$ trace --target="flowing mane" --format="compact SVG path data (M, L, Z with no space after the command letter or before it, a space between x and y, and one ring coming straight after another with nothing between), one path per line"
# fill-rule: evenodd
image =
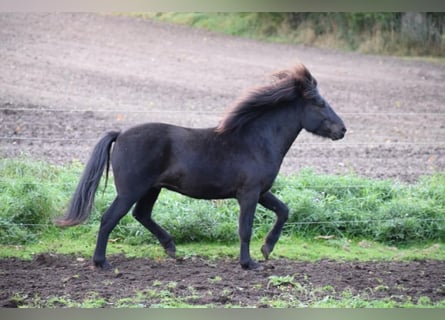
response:
M254 119L280 104L280 103L294 100L299 97L310 98L317 95L317 83L308 70L303 64L299 64L290 69L280 71L274 74L275 81L269 85L253 89L245 97L238 100L222 120L215 131L220 134L234 131Z

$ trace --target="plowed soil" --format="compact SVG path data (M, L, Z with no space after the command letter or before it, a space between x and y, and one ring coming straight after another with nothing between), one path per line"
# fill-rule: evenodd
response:
M307 66L318 81L321 93L344 120L348 130L346 137L338 142L325 141L302 132L289 152L282 166L282 174L292 174L306 166L325 173L351 173L376 178L391 178L408 183L414 182L422 175L445 170L445 65L412 59L365 55L293 45L268 43L215 34L190 28L128 17L95 14L61 13L44 14L30 13L11 14L0 13L0 157L28 156L62 164L77 159L84 162L96 140L105 130L122 129L144 122L159 121L194 127L215 126L225 111L244 90L268 82L270 74L300 61ZM435 301L444 299L444 263L439 261L344 263L325 261L310 263L277 259L267 262L267 268L258 272L243 271L235 260L206 261L198 258L180 261L136 259L115 256L110 259L121 271L105 273L90 269L90 261L79 261L76 257L45 254L26 262L13 258L0 260L0 305L15 306L28 303L37 296L45 301L56 295L82 302L88 294L95 292L106 299L106 306L114 306L119 299L142 292L148 297L150 290L163 289L189 303L223 306L229 304L256 306L270 306L262 297L273 298L289 293L304 304L314 298L313 294L338 297L346 290L373 298L396 297L417 299L424 295ZM272 275L294 277L289 283L274 284ZM153 306L160 300L154 297L141 299L141 306Z
M297 301L303 306L326 298L339 299L345 297L345 293L371 300L388 298L398 302L417 302L420 297L428 297L433 303L445 299L445 276L443 272L445 262L438 261L386 262L337 262L324 260L313 263L293 261L282 259L266 261L262 271L243 271L235 260L210 261L195 257L177 261L171 259L156 261L148 259L130 259L123 256L112 256L110 260L115 266L115 270L105 271L96 271L89 261L71 256L40 254L31 261L25 261L14 258L0 260L0 267L2 271L2 282L0 286L0 304L5 307L13 307L35 303L37 296L42 304L55 297L62 298L66 301L82 302L90 298L104 298L103 307L112 307L117 305L121 299L130 298L142 307L156 306L168 297L190 304L224 307L229 305L240 306L270 307L274 300L281 299L289 303ZM60 298L55 306L65 306ZM273 279L281 279L280 283Z

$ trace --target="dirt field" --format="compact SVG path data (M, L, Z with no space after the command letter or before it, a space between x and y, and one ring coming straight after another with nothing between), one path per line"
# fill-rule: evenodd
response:
M23 153L57 162L70 162L73 158L85 161L93 144L105 130L124 128L143 122L160 121L195 127L215 126L224 112L241 93L254 86L268 83L270 74L300 61L306 64L318 81L320 91L344 120L349 130L345 139L334 143L301 133L282 166L282 173L291 173L309 165L322 172L352 172L377 178L389 177L413 182L418 176L445 169L445 87L445 65L316 49L300 46L264 43L131 18L83 14L0 14L0 54L2 65L0 76L1 156L13 156Z
M354 172L360 175L378 178L392 178L412 183L422 175L445 170L445 65L390 57L370 56L290 45L267 43L214 34L189 28L126 17L90 14L10 14L0 13L0 158L24 155L57 163L68 163L75 158L85 162L94 143L105 130L122 129L143 122L159 121L194 127L215 126L230 104L248 88L267 83L271 73L302 61L318 80L320 92L344 120L348 130L346 137L338 142L326 141L306 133L300 135L284 161L282 173L293 174L303 167L312 167L319 172L334 173ZM353 263L339 264L327 261L311 264L277 259L271 263L275 268L258 273L242 272L235 261L219 261L215 265L200 261L166 262L128 260L117 256L122 273L116 276L94 272L88 268L88 262L77 263L74 257L59 256L48 261L45 255L31 262L8 259L1 261L1 304L11 305L10 295L14 293L38 294L43 298L53 295L66 295L79 300L87 291L98 291L113 301L137 290L145 290L154 280L178 282L177 295L187 295L188 286L194 286L199 291L213 290L213 297L202 293L196 303L260 305L259 295L273 296L279 293L279 288L267 286L269 274L295 275L297 281L316 287L330 285L339 293L346 288L376 296L409 295L415 299L423 295L435 300L444 299L443 263L432 261L405 263ZM379 283L388 286L388 290L373 290ZM219 275L221 281L208 281ZM146 300L146 306L156 303Z
M131 259L121 256L112 256L111 261L119 270L106 272L94 270L89 262L72 256L41 254L32 261L24 261L13 258L0 260L2 275L0 305L4 307L13 307L30 304L37 295L42 303L56 297L62 297L68 300L81 302L89 298L105 298L104 307L112 307L121 299L132 297L142 306L154 306L167 297L173 298L191 304L221 306L233 305L269 307L272 299L282 299L288 303L297 300L303 305L320 300L326 297L341 298L347 292L353 295L359 295L363 299L377 299L390 298L399 302L418 301L418 297L428 297L434 302L445 299L444 270L445 262L438 261L390 262L349 262L341 263L325 260L314 263L299 262L280 259L267 261L263 271L243 271L235 260L207 261L197 258L192 258L181 261L168 260L156 261L145 259ZM273 283L273 276L284 277L291 275L293 279L287 282ZM23 299L10 299L14 292Z

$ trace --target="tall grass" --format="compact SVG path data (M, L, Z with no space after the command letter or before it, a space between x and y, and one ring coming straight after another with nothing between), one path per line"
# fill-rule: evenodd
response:
M294 12L257 13L253 12L245 13L175 13L152 13L134 14L139 16L188 25L222 33L270 41L305 44L314 46L344 49L368 53L423 56L433 56L444 57L445 47L445 13L413 13L419 16L411 18L407 13L395 12L352 13ZM420 22L416 23L420 16Z
M360 177L352 174L340 176L318 174L308 169L294 176L279 176L272 191L290 207L290 218L283 233L306 237L335 235L341 237L366 239L399 245L414 242L445 240L445 173L424 177L415 184L408 185L392 180L376 180ZM0 165L0 244L21 244L36 241L46 234L57 234L61 231L52 225L52 219L63 214L80 176L83 166L77 162L66 166L59 166L22 159L2 159ZM155 205L153 218L174 236L177 243L204 241L229 243L237 240L238 205L235 200L214 201L196 200L168 191L163 191ZM63 232L64 236L93 237L102 214L111 203L115 195L114 188L110 184L102 196L99 190L91 218L86 225L72 228L72 232ZM111 239L131 244L155 242L155 238L129 215L122 219L112 234ZM274 214L258 205L254 228L254 237L263 238L275 221Z
M391 180L373 180L352 175L340 176L318 175L309 170L304 170L296 177L291 179L291 184L284 177L282 183L279 179L276 192L291 208L290 221L287 228L296 233L331 235L343 235L354 238L366 238L394 244L435 239L440 240L445 239L445 209L443 196L438 195L445 186L445 174L422 178L417 184L407 185Z

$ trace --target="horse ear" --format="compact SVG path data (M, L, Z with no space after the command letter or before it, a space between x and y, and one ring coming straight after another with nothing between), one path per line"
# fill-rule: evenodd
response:
M299 88L305 98L309 98L314 96L314 92L316 92L317 85L317 81L316 80L305 66L302 66L299 70L297 79L299 86Z
M306 84L304 85L312 86L316 86L316 82L309 70L303 65L300 70L299 74L299 78Z

